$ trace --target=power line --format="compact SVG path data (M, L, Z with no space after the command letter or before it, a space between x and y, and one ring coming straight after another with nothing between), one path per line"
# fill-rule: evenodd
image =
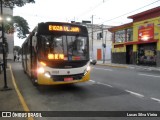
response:
M82 13L77 16L81 16L81 17L94 10L104 3L106 0L104 0L100 2L93 7L93 8L83 12L84 13Z
M158 0L149 4L139 8L130 12L128 12L119 16L113 18L108 20L103 21L101 24L103 24L103 23L111 21L124 16L128 14L132 13L141 9L151 5L160 1L160 0Z
M104 20L103 22L100 22L100 24L102 24L116 19L119 18L131 13L135 12L136 11L151 5L160 1L160 0L158 0L149 4L132 11L131 12L127 12L128 13L122 14L122 15L112 18L108 20ZM106 0L105 1L103 0L96 5L94 7L86 12L85 12L85 14L83 14L81 17L88 13L88 12L93 11L94 9L98 8L99 6L102 5ZM40 15L32 15L32 14L25 13L25 15L29 16L38 17L38 18L46 18L47 17L47 18L53 18L48 16L43 16L42 15L40 16ZM21 14L24 14L22 11ZM68 21L70 20L68 19ZM106 1L109 1L109 0ZM83 12L84 13L84 12Z
M100 28L99 29L95 29L93 32L93 34L95 32L101 31ZM108 29L110 27L115 27L113 26L107 26L109 27L105 29ZM89 33L87 34L91 34L92 32L87 32ZM136 26L137 25L132 25L132 27ZM155 21L153 20L149 21L151 22Z
M160 0L158 0L156 1L151 3L137 9L132 11L119 16L105 21L99 24L102 24L106 22L112 21L113 20L124 16L131 13L146 7L151 5L160 1ZM100 30L95 30L91 32L95 32L99 31ZM89 34L90 34L90 33L89 32ZM94 33L92 33L92 34L93 34Z

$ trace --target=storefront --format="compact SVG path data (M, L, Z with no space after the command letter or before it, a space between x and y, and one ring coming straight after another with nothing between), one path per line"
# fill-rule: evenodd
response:
M144 44L138 45L138 53L137 51L138 57L137 55L138 59L137 64L146 65L156 65L156 43L153 43L149 44Z
M133 19L133 22L119 26L108 29L113 33L113 37L112 42L113 40L112 49L112 61L113 63L130 64L146 65L153 66L160 66L160 7L156 7L156 8L151 9L135 15L127 17Z

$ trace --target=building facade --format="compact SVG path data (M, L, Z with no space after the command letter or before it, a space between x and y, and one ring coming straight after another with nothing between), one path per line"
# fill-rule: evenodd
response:
M93 59L102 61L111 60L111 56L112 42L112 34L109 30L108 32L108 29L114 26L105 25L95 24L91 24L91 21L87 21L83 22L85 21L79 22L71 21L71 23L80 24L86 26L88 30L89 38L89 42L90 58L92 58Z
M113 34L112 39L113 43L112 46L112 63L129 64L147 65L152 66L156 66L160 67L160 7L157 7L152 9L133 15L128 17L128 18L133 19L133 22L119 26L110 28L109 31L111 31Z
M14 40L14 34L6 34L5 32L4 36L6 39L8 44L7 59L13 59L13 54ZM13 16L13 10L9 8L3 7L3 16L8 16L6 15ZM2 39L0 39L0 59L3 59L2 50ZM2 31L0 31L0 37L2 35ZM8 21L3 21L6 22Z
M88 29L90 44L90 54L91 58L98 60L110 60L111 58L111 54L112 42L111 37L112 39L112 34L109 30L108 32L108 28L111 28L111 26L106 25L90 24L86 24L86 25Z

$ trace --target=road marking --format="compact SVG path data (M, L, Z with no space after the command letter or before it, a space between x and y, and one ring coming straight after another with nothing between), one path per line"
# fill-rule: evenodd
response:
M125 91L130 93L131 94L135 95L142 98L145 96L143 95L132 91L126 90Z
M22 95L19 90L17 85L12 71L11 66L11 65L9 65L10 67L9 67L11 75L13 85L14 85L16 91L20 101L25 112L29 112L30 111ZM33 117L28 117L28 120L34 120Z
M97 69L109 71L114 71L111 69L109 69L97 68L94 67L94 69Z
M88 80L91 82L95 83L95 81L93 80Z
M104 85L110 87L114 87L112 86L111 85L99 82L96 83L99 84Z
M135 69L135 67L128 67L131 69Z
M89 81L97 84L104 85L110 87L114 87L108 84L103 83L94 81L95 80L89 80Z
M151 99L160 103L160 99L155 98L151 98Z
M139 75L152 77L160 77L160 76L153 75L143 74L137 74Z

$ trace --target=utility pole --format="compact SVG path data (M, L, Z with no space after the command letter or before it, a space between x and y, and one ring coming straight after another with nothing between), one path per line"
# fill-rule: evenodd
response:
M93 58L93 53L94 55L93 50L93 14L92 16L92 46L91 44L92 50L92 60Z
M3 64L4 78L4 86L2 90L3 91L10 90L12 89L8 88L7 83L6 70L6 50L4 49L6 49L4 37L4 23L3 22L4 18L2 18L1 23L1 28L2 34L1 38L2 40L3 54ZM0 0L1 8L1 17L3 17L3 4L2 0Z
M103 55L103 65L105 62L105 50L104 52L105 45L104 41L103 37L104 39L103 28L103 24L101 25L102 35L102 43Z
M104 45L105 57L105 59L107 55L105 54L107 54L106 51L106 44L107 38L107 34L108 28L105 33L105 45ZM104 60L104 62L105 62L105 61Z
M92 59L94 59L93 56L94 58L93 47L93 14L92 16L92 46L91 44L92 50Z

